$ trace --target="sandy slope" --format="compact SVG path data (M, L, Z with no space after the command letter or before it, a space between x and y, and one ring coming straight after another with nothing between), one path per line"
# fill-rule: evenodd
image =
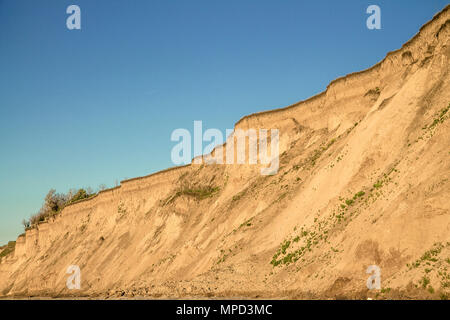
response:
M413 39L372 68L333 81L323 93L287 108L246 116L236 124L236 128L278 128L280 132L280 170L274 176L261 176L256 165L190 165L122 182L120 187L103 192L93 199L68 206L59 216L18 238L15 252L0 262L0 295L132 297L197 297L358 298L374 297L439 298L450 294L450 109L449 57L450 11L448 6L423 27ZM66 269L71 264L79 265L82 273L82 287L80 291L66 289ZM382 290L368 290L366 268L373 264L380 266ZM216 187L215 191L204 196L189 194L188 189L204 190L208 186Z

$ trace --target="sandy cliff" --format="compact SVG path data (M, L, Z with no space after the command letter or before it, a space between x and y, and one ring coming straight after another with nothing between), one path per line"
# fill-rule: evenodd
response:
M371 68L333 81L324 92L289 107L246 116L236 124L235 129L280 129L280 168L276 175L262 176L257 165L191 165L170 169L144 177L122 181L120 187L102 192L94 198L68 206L60 214L17 239L15 252L0 261L0 295L44 295L48 296L81 295L108 297L134 296L165 297L217 296L236 297L290 297L294 298L333 297L364 298L368 296L412 298L444 298L450 294L450 109L449 47L450 25L450 7L447 7L422 28L414 38ZM81 290L66 289L67 269L68 265L79 265L82 278ZM367 290L368 265L380 266L382 290Z

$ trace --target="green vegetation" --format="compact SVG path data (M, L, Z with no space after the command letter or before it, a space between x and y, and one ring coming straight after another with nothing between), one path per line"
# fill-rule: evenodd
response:
M429 283L430 285L430 279L428 277L424 276L421 281L422 286L423 290L424 288L425 290L428 285Z
M223 256L219 258L217 262L217 264L219 264L225 262L225 260L226 260L228 256L222 248L220 251L222 255ZM230 254L231 253L231 249L229 249Z
M346 205L350 206L351 205L355 202L354 201L353 199L346 199L345 201Z
M302 229L299 236L298 234L293 240L285 240L281 245L277 252L274 255L270 263L275 267L281 264L285 264L285 265L296 262L298 260L303 256L306 251L311 251L312 245L317 245L318 242L316 238L316 234L307 232ZM300 242L301 238L308 238L304 241L307 245L302 246L298 249L288 253L288 249L290 248L292 244ZM277 259L281 256L284 256L279 259Z
M355 193L351 199L347 199L345 200L345 204L340 204L341 209L344 209L353 205L358 199L363 197L365 194L365 192L364 191L360 191L356 193Z
M251 227L252 225L252 220L253 222L254 217L253 217L249 219L240 224L238 228L235 229L229 234L234 233L235 233L239 230L245 227Z
M281 265L286 265L294 263L300 259L305 259L304 256L306 253L310 252L321 243L329 243L328 239L330 235L335 229L340 227L339 225L345 222L350 222L353 216L357 215L359 206L364 203L363 199L366 195L366 191L360 190L354 194L351 198L346 199L342 197L338 197L341 202L331 215L320 219L318 217L314 218L314 225L308 230L301 227L300 233L296 232L291 238L284 240L270 262L275 267ZM389 181L389 176L393 171L398 172L393 166L384 176L384 181ZM339 250L331 247L331 252L339 252ZM295 227L294 232L298 229Z
M377 88L371 89L370 90L366 92L365 96L370 95L378 95L382 92L381 91L379 87L375 87Z
M66 206L79 201L90 198L98 194L94 192L89 188L87 189L80 189L76 190L72 189L67 194L61 193L56 193L55 189L50 190L45 197L44 202L40 210L35 214L31 216L29 220L23 220L22 223L25 229L26 230L34 227L38 224L47 220L51 217L56 215L60 213ZM101 185L100 190L105 189Z
M389 288L383 288L379 291L382 293L389 293L391 290L391 288L387 287Z
M118 213L115 220L116 220L117 223L127 216L127 212L125 204L126 203L120 202L119 203L117 209L117 213Z
M69 204L85 199L89 198L95 195L94 193L89 193L85 190L84 189L80 189L70 198L72 199L68 200L67 204Z
M172 202L177 198L184 195L187 196L192 197L198 200L203 200L207 198L209 198L215 195L220 191L220 187L210 186L192 186L184 185L179 188L177 192L173 195L164 200L163 205L166 205Z
M410 270L414 268L418 268L421 264L426 264L427 261L432 262L436 262L438 261L437 257L441 252L444 247L444 245L440 243L437 243L433 245L433 246L430 250L426 251L422 256L410 265L408 265Z
M363 191L359 191L359 192L355 194L354 199L359 198L365 195L365 192Z
M219 264L223 262L225 262L225 261L228 256L229 255L225 254L220 258L219 259L217 262L217 264Z
M205 186L207 187L188 188L184 188L178 191L177 194L180 195L185 195L193 197L199 200L202 200L211 197L217 193L220 189L219 187Z
M122 214L126 214L127 210L126 212L125 204L122 202L120 202L118 206L118 213Z
M238 193L232 197L232 201L234 202L238 201L246 194L247 190L247 189L244 190Z
M284 255L285 254L287 249L287 247L288 249L291 243L291 241L287 240L282 244L281 251Z
M450 102L449 105L445 108L441 109L441 110L434 114L434 118L430 125L424 125L422 128L423 131L424 129L424 133L418 137L415 141L416 143L420 140L424 140L424 136L427 138L431 138L434 134L435 130L434 130L437 126L437 125L442 123L450 117L448 113L448 112L450 108Z
M251 222L253 218L251 218L249 219L240 225L238 229L239 229L246 226L249 227L253 224Z
M434 119L430 126L428 126L428 129L433 129L437 124L442 123L446 120L445 114L446 115L450 108L450 102L449 105L445 108L442 109L436 114Z
M440 292L441 298L448 296L448 290L450 287L450 272L448 272L448 265L447 261L449 258L445 257L441 257L441 255L447 254L450 247L450 242L445 243L436 243L428 250L423 253L417 260L410 264L406 264L409 270L419 268L423 271L423 275L416 286L418 286L432 294L437 291L431 285L431 279L438 279L440 283L440 289L436 292Z
M312 154L309 158L309 161L312 167L315 166L316 162L321 156L324 152L328 150L336 141L336 139L331 139L327 144L323 146L318 149L314 150Z
M15 241L9 241L7 245L0 247L0 260L4 257L5 257L11 253L14 252L16 243Z
M372 186L377 189L378 189L382 187L383 186L383 182L382 181L378 181Z

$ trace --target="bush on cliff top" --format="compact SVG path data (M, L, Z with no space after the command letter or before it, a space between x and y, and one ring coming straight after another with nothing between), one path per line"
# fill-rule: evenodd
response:
M25 229L26 230L35 226L41 222L45 221L50 217L55 215L61 212L64 207L72 203L95 196L98 192L93 192L91 188L86 189L70 190L67 194L61 193L56 193L55 189L50 190L45 197L44 202L40 210L35 214L31 216L29 220L23 220L22 223ZM99 190L103 189L101 186Z
M0 247L0 259L8 255L14 251L15 249L16 242L14 241L9 241L8 244L2 247Z

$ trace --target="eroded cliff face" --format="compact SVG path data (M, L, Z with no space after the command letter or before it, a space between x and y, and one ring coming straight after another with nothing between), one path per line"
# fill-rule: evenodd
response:
M17 239L15 252L0 263L0 293L4 295L37 295L54 296L73 295L109 297L131 296L172 297L210 296L245 297L364 297L372 295L403 297L445 297L450 289L450 196L450 109L449 57L450 11L448 6L422 28L414 38L371 68L333 81L323 93L287 108L246 116L237 123L235 129L280 129L280 167L277 175L261 176L257 165L191 165L167 170L145 177L123 181L120 187L105 191L94 198L68 206L60 214ZM372 264L381 268L383 290L368 291L366 270ZM66 286L68 265L78 265L81 270L81 290L68 290ZM424 277L431 282L424 285Z

